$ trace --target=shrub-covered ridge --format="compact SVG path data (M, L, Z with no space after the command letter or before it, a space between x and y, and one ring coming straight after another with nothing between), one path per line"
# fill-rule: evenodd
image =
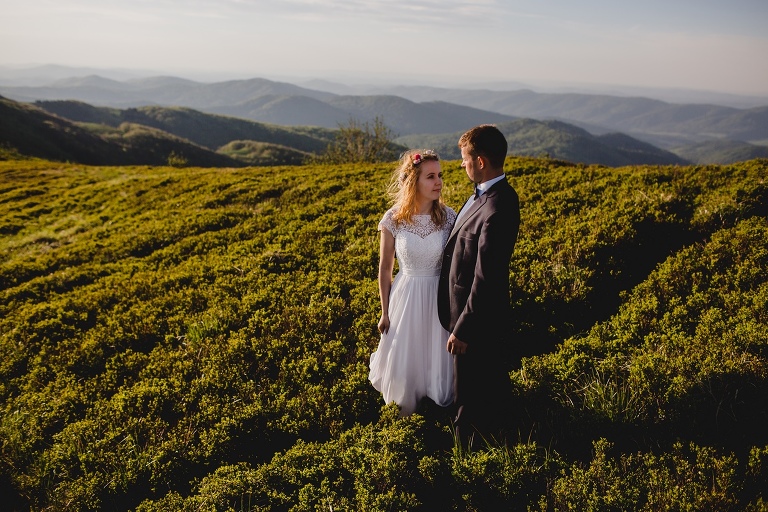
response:
M521 197L522 228L510 270L514 312L506 355L514 391L498 400L510 410L507 440L490 439L465 452L453 445L448 413L426 402L420 414L401 420L367 383L367 359L377 342L377 223L387 206L383 191L391 165L200 169L72 166L32 160L0 162L0 458L0 486L15 509L56 510L418 510L646 510L695 509L736 510L765 507L768 456L766 366L768 162L759 160L723 167L584 167L556 161L510 158L506 168ZM470 190L458 162L444 162L447 203L458 208Z

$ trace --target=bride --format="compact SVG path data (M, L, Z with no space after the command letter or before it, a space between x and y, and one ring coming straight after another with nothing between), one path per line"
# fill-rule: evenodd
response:
M457 214L441 200L442 174L438 155L433 150L411 150L404 153L394 174L389 188L394 204L384 215L378 226L381 233L379 273L378 278L382 316L377 326L381 336L377 350L370 357L369 379L375 389L382 393L385 403L396 402L404 416L415 412L421 399L427 396L440 406L450 405L453 400L453 357L445 348L449 334L440 324L437 313L437 290L443 249ZM392 280L395 258L399 267L397 275Z

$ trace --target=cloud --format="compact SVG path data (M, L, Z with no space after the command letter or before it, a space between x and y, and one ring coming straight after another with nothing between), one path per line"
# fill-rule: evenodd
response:
M723 8L713 0L682 0L675 2L656 0L629 4L599 0L592 2L503 0L0 0L5 23L0 39L0 64L34 62L166 69L172 66L206 71L215 70L317 74L331 70L377 73L383 75L399 73L408 61L429 62L428 77L456 73L461 62L472 62L485 74L494 73L498 79L648 83L765 91L768 68L760 64L768 52L768 43L763 26L768 4L765 0L733 0L740 9Z
M227 0L228 9L247 13L275 15L288 20L333 23L382 23L406 26L422 26L427 23L455 26L470 24L487 23L497 18L500 11L506 9L500 0L389 0ZM221 6L222 2L206 2Z

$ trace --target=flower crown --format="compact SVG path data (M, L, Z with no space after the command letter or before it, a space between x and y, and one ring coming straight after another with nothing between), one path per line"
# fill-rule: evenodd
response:
M417 167L427 158L438 160L440 159L437 154L434 150L428 149L421 153L415 153L411 155L411 159L412 167ZM401 182L405 182L408 176L407 167L399 178Z
M422 163L423 159L422 155L416 152L412 157L412 163L414 166L418 166ZM437 159L438 157L437 153L434 150L428 149L424 151L424 157L431 157Z

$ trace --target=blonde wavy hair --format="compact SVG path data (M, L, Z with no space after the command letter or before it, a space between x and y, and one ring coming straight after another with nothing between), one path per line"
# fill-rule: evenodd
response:
M411 223L414 215L418 214L416 201L417 183L421 174L422 162L430 160L439 161L439 157L435 151L430 149L413 149L405 152L401 155L398 166L393 173L388 189L388 193L393 203L393 220L397 223ZM443 226L447 219L447 211L441 195L438 200L434 200L430 213L433 223L439 227Z

